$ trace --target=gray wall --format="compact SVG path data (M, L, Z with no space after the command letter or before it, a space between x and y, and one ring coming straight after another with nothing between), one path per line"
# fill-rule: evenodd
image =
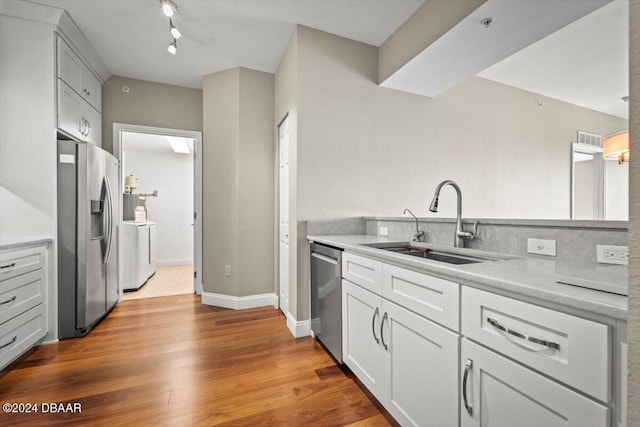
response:
M274 213L274 137L273 129L274 105L274 75L242 68L235 68L205 76L203 90L204 97L203 188L203 291L213 293L234 296L256 295L275 292L274 277L273 235ZM232 273L230 277L224 275L225 265L230 265Z
M116 76L112 76L103 86L102 131L102 145L105 150L113 152L113 123L122 123L185 130L202 131L203 116L202 109L202 90ZM124 85L128 86L130 90L126 93L121 90Z
M628 400L627 404L628 412L627 425L635 427L640 426L640 160L640 0L630 0L630 7L630 128L632 140L631 147L630 180L630 256L629 271L630 275L629 294L628 341L629 348L628 369L629 374L628 383Z
M377 85L378 48L305 27L299 25L296 32L297 68L297 89L289 91L297 98L296 211L299 235L305 233L307 220L363 216L398 216L406 206L420 216L426 216L428 203L437 184L444 179L455 179L465 192L464 214L470 217L543 218L566 219L570 214L570 144L579 128L606 135L627 125L624 120L544 97L544 107L540 108L531 93L479 78L472 78L433 99L382 88ZM307 318L308 246L298 235L297 262L298 320ZM442 193L439 217L455 216L455 193L448 188Z

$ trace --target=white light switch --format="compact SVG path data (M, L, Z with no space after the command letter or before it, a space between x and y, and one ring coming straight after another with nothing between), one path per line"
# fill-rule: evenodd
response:
M225 265L225 276L227 276L227 277L231 276L231 265Z
M528 238L527 245L527 252L533 254L537 254L551 256L556 256L556 240L549 240Z

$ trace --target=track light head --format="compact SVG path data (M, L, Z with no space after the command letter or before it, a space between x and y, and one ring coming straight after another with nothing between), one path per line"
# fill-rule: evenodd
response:
M170 19L170 31L174 39L178 39L181 37L181 33L173 24L171 18Z
M160 2L163 13L168 17L172 17L173 15L177 13L177 6L173 1L169 0L161 0Z
M174 55L176 54L177 48L177 42L175 38L174 38L172 43L170 44L168 48L168 52Z

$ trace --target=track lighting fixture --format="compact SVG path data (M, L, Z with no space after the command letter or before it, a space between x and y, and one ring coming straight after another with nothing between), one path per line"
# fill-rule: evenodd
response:
M173 1L169 0L161 0L160 2L163 13L168 17L172 17L176 12L177 14L177 6Z
M172 43L170 44L168 48L168 52L174 55L176 54L177 48L177 42L175 38L174 38Z
M170 27L170 31L174 39L178 39L181 37L181 33L180 32L173 24L171 18L169 19Z

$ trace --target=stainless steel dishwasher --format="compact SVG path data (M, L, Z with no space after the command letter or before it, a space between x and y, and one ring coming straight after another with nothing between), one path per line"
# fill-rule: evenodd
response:
M339 363L342 363L342 317L341 266L341 258L342 250L334 247L316 243L310 244L311 308L311 329L315 337L323 343L325 347Z

